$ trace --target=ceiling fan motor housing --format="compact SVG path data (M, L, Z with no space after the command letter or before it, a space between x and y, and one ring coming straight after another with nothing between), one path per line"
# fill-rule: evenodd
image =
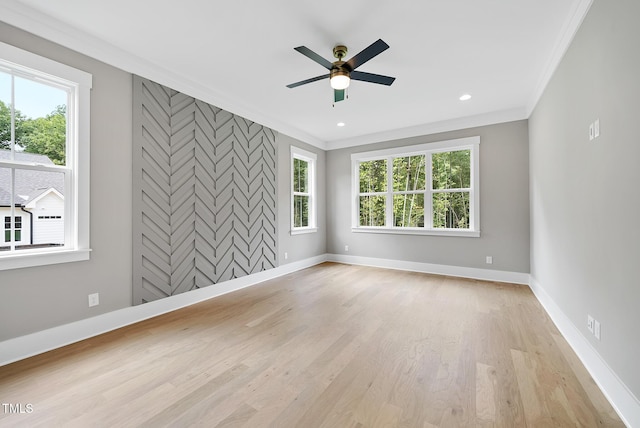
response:
M346 55L348 51L347 47L343 45L336 45L333 49L333 56L339 60L334 62L332 67L330 71L330 78L337 76L343 76L350 77L350 72L352 71L348 64L342 60Z
M333 53L334 57L341 61L343 57L344 58L346 57L348 50L346 46L342 45L336 45L333 49Z
M333 63L333 66L330 71L330 78L332 78L336 76L345 76L349 77L350 75L350 71L351 71L349 67L345 62L341 61L337 61Z

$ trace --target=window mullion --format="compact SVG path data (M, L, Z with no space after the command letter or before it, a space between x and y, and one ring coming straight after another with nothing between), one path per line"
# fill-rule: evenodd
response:
M385 226L390 228L394 226L393 209L393 157L387 157L387 186L385 206L386 209L385 216L386 217Z
M432 152L427 152L425 159L425 172L426 176L424 204L425 206L425 219L424 224L425 228L429 229L433 229L433 180L432 173L433 175L432 160Z
M9 239L10 251L15 251L15 242L14 238L15 228L15 203L14 199L15 191L14 192L15 184L15 169L11 168L10 189L11 193L10 198L10 219L9 226L10 224L9 235Z
M10 168L10 184L9 188L10 192L10 218L9 243L10 249L8 250L12 253L15 249L15 239L14 241L15 225L15 168ZM10 125L11 137L10 146L10 157L11 161L15 161L15 93L14 76L12 72L11 77L11 94Z
M11 105L10 108L10 135L11 133L10 140L11 138L10 145L10 158L13 162L15 159L14 155L15 151L15 85L14 80L15 78L13 73L11 73L11 77L10 100Z
M308 200L307 204L308 210L308 223L309 227L315 227L316 225L315 210L313 204L316 202L313 200L316 191L315 186L315 162L311 161L308 161L307 166L307 172L308 194L307 196Z

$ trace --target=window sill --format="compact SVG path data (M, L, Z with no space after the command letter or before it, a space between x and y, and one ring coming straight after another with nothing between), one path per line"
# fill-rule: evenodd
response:
M83 249L79 250L66 250L43 252L36 253L32 252L22 254L0 255L0 270L5 270L39 266L71 262L85 261L90 259L90 249Z
M296 235L313 233L317 232L318 229L314 227L314 228L308 227L310 228L301 228L293 229L290 231L290 235Z
M386 234L409 235L423 235L438 236L461 237L480 237L480 231L467 230L445 229L441 230L431 229L407 228L393 228L371 227L352 227L352 232L357 233L375 233Z

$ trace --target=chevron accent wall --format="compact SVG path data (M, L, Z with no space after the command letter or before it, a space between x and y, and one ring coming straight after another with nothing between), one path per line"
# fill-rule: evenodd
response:
M277 262L276 205L276 154L275 131L151 81L134 75L133 201L133 242L134 305L147 302L275 267Z

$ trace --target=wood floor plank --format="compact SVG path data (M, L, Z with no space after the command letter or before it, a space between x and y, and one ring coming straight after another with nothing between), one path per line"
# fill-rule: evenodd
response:
M325 263L0 368L0 402L32 405L32 413L0 412L0 426L131 427L147 426L268 427L534 427L571 426L624 427L622 422L528 288L524 286L341 264Z

